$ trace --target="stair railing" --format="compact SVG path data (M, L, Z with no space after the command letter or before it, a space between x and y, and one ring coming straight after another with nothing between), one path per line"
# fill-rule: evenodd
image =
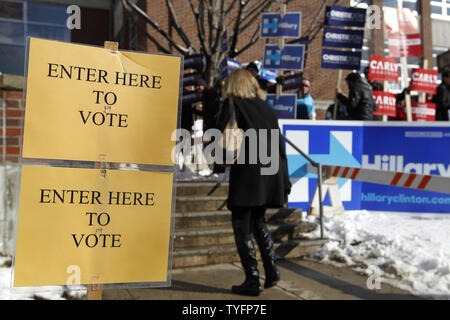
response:
M319 196L319 209L320 217L319 215L320 227L320 238L322 239L324 238L323 225L323 209L322 188L322 164L317 162L312 159L288 139L283 135L282 134L283 139L296 151L306 159L313 167L317 168L318 172L318 183L317 181Z

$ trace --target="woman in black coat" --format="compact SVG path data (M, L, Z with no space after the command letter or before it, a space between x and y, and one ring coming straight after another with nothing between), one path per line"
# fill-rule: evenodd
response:
M256 252L252 239L253 234L260 250L265 272L265 288L269 288L275 285L280 278L280 274L275 265L276 259L272 237L266 225L264 216L267 208L276 208L283 207L287 202L287 197L290 192L291 185L289 180L285 148L278 124L278 120L275 112L264 100L264 94L254 77L246 69L237 69L226 79L222 92L222 97L224 101L218 120L218 127L222 132L230 118L230 99L234 107L237 124L239 128L246 132L250 129L255 129L256 133L252 138L244 138L241 153L237 162L231 166L227 204L232 213L232 224L237 248L246 276L243 285L231 287L233 292L246 295L259 295L262 290L259 280L259 275L257 267ZM265 150L269 150L271 162L269 163L260 156L259 148L263 142L267 145ZM275 150L271 150L271 137L278 139ZM256 150L256 155L249 152Z

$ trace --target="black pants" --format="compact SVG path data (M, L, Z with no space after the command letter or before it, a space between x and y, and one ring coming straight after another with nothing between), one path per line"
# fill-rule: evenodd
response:
M232 223L233 225L237 224L242 227L243 231L247 234L252 234L255 228L254 228L256 224L265 224L265 214L266 208L264 207L231 207L232 217Z
M273 271L275 262L276 261L272 237L265 222L265 207L235 207L231 208L232 216L232 224L237 248L247 279L254 279L259 278L259 275L257 267L256 252L252 239L252 235L254 236L256 241L257 241L266 274Z

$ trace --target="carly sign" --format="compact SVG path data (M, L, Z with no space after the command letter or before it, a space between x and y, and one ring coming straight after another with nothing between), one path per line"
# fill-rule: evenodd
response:
M383 57L379 56L372 56L370 60L369 67L369 80L374 81L385 81L398 82L399 76L399 70L398 63L396 59Z
M388 38L389 54L390 57L421 57L423 53L422 51L421 34L410 34L390 33Z
M389 93L381 91L373 91L374 100L377 105L377 109L374 113L374 115L385 115L393 117L397 116L396 115L396 95L394 94Z
M28 68L23 153L23 158L34 158L135 163L161 165L172 165L171 152L175 142L171 141L171 134L177 128L179 97L181 57L109 50L105 48L81 45L31 38L29 44Z
M436 88L438 80L438 71L421 69L422 68L412 69L411 80L411 85L410 83L411 90L423 92L432 94L436 94L437 91Z
M413 102L412 105L412 117L413 121L435 121L436 109L436 105L433 103L427 103Z
M22 171L18 231L14 275L14 286L74 285L79 284L156 282L167 282L169 254L173 176L172 172L153 172L109 170L103 178L98 169L60 168L52 167L23 166Z

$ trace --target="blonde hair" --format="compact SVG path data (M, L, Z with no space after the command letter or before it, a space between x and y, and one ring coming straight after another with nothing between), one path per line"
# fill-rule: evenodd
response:
M226 79L223 86L222 91L222 98L225 99L229 97L252 98L258 97L263 100L265 100L265 93L260 87L257 80L255 78L248 70L244 69L237 69L232 72Z

